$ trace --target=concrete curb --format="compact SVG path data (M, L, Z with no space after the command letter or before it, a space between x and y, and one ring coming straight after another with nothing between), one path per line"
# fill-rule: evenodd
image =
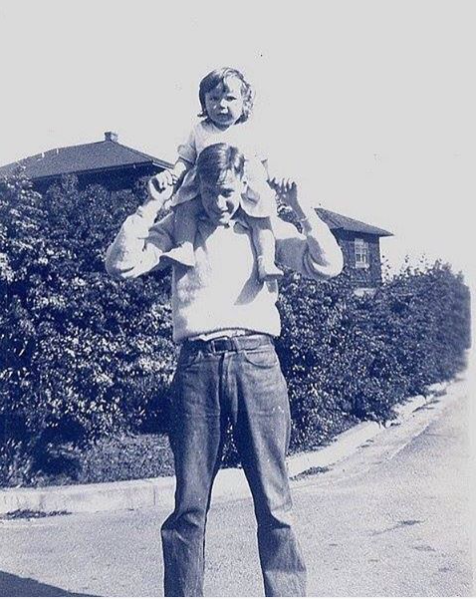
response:
M7 514L20 510L39 511L47 513L64 511L69 513L124 510L158 507L172 507L175 477L162 477L160 478L71 486L0 490L0 514ZM289 476L294 476L316 467L327 468L355 453L363 444L383 432L385 427L374 422L363 422L336 437L329 445L317 451L291 456L288 461ZM245 497L249 495L248 486L242 469L226 469L219 472L213 490L213 499L219 499ZM428 396L418 396L411 398L396 408L398 423L408 419L415 411L431 401L437 395L444 394L449 383L440 383L431 387Z

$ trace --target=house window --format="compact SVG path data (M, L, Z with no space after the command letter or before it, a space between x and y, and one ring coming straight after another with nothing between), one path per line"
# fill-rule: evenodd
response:
M355 253L355 264L356 268L370 268L370 258L369 243L362 239L356 238L354 243Z

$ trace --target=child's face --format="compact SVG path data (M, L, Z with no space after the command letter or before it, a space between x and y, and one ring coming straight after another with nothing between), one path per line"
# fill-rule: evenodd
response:
M216 87L205 94L205 106L207 114L214 124L221 128L225 129L235 124L241 116L243 112L242 83L237 77L227 77L224 82L217 85Z
M202 205L209 219L216 225L227 225L236 212L240 205L244 184L241 178L231 171L227 171L217 183L211 183L201 179L200 182L200 190Z

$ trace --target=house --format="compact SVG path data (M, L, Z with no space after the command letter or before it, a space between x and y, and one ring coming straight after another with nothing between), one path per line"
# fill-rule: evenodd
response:
M139 179L150 176L173 166L168 162L119 143L117 134L113 132L106 132L102 141L52 150L25 159L15 163L0 167L0 175L9 175L22 165L28 178L32 180L34 186L38 191L43 192L64 174L76 174L80 188L93 183L100 184L110 190L131 189ZM375 289L382 281L380 250L380 238L393 235L390 232L336 213L323 208L317 208L318 215L327 223L343 250L345 267L356 287L356 292L363 293Z
M0 168L0 176L12 174L20 165L25 169L25 174L33 183L35 189L40 192L44 192L51 184L59 179L63 174L75 174L78 178L79 187L83 188L90 184L100 184L111 190L132 188L137 180L143 177L149 177L173 165L168 162L154 157L119 143L117 134L113 132L106 132L102 141L51 150L7 165Z
M319 207L317 211L319 215L329 227L336 238L343 252L345 268L356 287L356 292L362 294L374 290L382 281L382 270L380 250L380 238L394 235L385 230Z

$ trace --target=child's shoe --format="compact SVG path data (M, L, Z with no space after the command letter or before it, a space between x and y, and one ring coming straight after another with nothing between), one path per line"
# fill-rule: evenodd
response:
M278 268L274 262L268 261L262 256L258 256L258 276L261 281L271 281L276 280L282 278L284 274L282 270Z
M195 259L193 247L192 243L184 243L162 254L162 260L164 260L182 264L183 265L189 267L195 267Z

